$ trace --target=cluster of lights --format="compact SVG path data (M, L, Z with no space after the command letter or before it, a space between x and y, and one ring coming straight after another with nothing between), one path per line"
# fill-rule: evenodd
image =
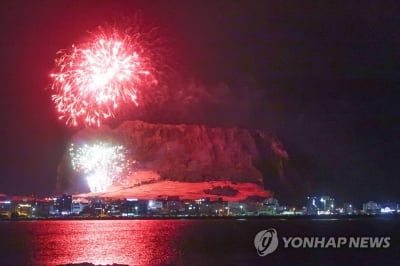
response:
M60 120L64 120L68 127L81 125L99 127L108 119L127 107L139 105L138 98L138 91L149 84L153 84L154 80L149 70L151 66L148 54L143 48L144 44L140 38L141 34L129 30L122 32L112 27L105 30L99 27L98 31L92 34L91 38L86 42L74 45L69 49L59 51L55 60L55 68L50 75L52 82L50 87L53 93L52 98L58 112ZM70 153L73 169L85 176L89 187L92 192L104 192L111 185L122 180L127 175L129 168L128 161L125 157L125 150L122 146L108 144L100 142L95 144L76 147L72 144L70 148Z
M135 43L127 36L123 36L115 31L112 35L108 35L102 32L91 41L80 45L73 45L71 50L60 51L59 56L55 61L56 65L56 69L51 75L53 82L51 88L54 92L52 98L60 114L58 118L66 120L67 125L71 125L76 126L80 124L100 126L104 120L114 115L115 113L122 104L131 103L138 105L137 96L137 91L138 87L146 82L146 78L150 73L146 70L142 54L138 54Z
M90 145L86 144L80 147L76 148L74 144L71 144L69 151L72 159L72 165L73 169L85 175L89 187L92 192L105 192L109 186L118 182L121 182L124 177L129 174L129 164L124 153L126 153L124 147L120 145L114 145L100 142Z

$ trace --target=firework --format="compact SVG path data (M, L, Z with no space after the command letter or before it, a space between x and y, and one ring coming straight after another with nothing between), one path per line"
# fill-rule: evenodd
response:
M147 69L149 60L143 54L137 40L133 40L129 35L119 33L114 29L111 34L107 34L103 31L93 35L92 41L78 45L73 45L72 49L60 51L55 61L55 71L50 75L53 81L51 87L54 92L52 98L59 113L59 118L65 120L67 125L73 125L84 124L90 126L95 125L100 126L104 120L115 115L122 104L138 104L137 96L138 88L146 84L150 73Z
M69 151L72 159L72 166L74 170L85 175L89 187L92 192L103 192L107 190L107 188L113 184L120 182L128 175L130 169L128 161L125 156L126 152L123 146L119 145L114 145L101 142L90 145L86 144L79 148L75 148L74 144L71 144Z

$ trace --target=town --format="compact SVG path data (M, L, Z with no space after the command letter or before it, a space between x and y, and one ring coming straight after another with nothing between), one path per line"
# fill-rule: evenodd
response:
M276 198L271 198L252 197L242 201L234 202L225 201L221 198L212 199L208 198L203 198L196 200L186 200L176 196L160 197L156 199L145 200L134 198L117 199L109 198L83 198L65 194L59 197L39 198L32 196L8 196L0 193L0 218L5 219L40 219L63 218L127 218L152 217L156 218L181 217L217 217L240 216L322 216L335 215L339 216L360 215L387 215L400 213L399 204L391 203L378 204L372 201L366 202L359 209L350 203L345 203L341 206L335 205L335 199L329 196L307 197L306 206L298 207L294 206L280 205Z

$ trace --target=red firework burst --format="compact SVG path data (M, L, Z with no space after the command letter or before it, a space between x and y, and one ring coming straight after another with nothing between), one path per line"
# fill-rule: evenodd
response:
M100 126L104 120L113 116L123 104L132 103L138 106L137 95L137 90L147 82L147 78L150 74L146 67L148 63L143 54L139 54L140 46L127 35L122 35L113 29L113 33L108 35L102 31L93 37L92 41L79 45L73 45L71 50L61 51L55 61L56 69L51 75L53 81L51 88L55 93L52 98L60 114L59 119L66 119L66 124L75 126L81 123L90 126L95 125Z

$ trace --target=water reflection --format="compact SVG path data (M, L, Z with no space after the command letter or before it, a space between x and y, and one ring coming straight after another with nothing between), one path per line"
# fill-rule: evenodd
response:
M272 219L250 219L239 221L235 219L169 220L159 220L57 221L0 221L0 265L52 265L89 262L94 264L159 265L293 265L305 264L310 265L319 265L323 261L346 265L357 265L363 262L379 261L381 265L398 265L398 255L400 251L400 224L397 217L390 220L369 218L320 222L307 219L290 219L283 221ZM315 236L330 237L387 236L391 237L391 247L386 249L320 249L282 248L283 243L270 257L258 257L254 244L254 237L259 231L274 227L281 236Z
M114 263L132 265L162 265L172 263L177 253L177 243L181 230L188 225L188 221L175 221L149 220L145 221L137 220L128 220L106 221L97 220L85 221L51 221L23 222L14 224L12 229L25 239L29 256L25 262L29 264L48 265L89 262L95 264L110 264Z

